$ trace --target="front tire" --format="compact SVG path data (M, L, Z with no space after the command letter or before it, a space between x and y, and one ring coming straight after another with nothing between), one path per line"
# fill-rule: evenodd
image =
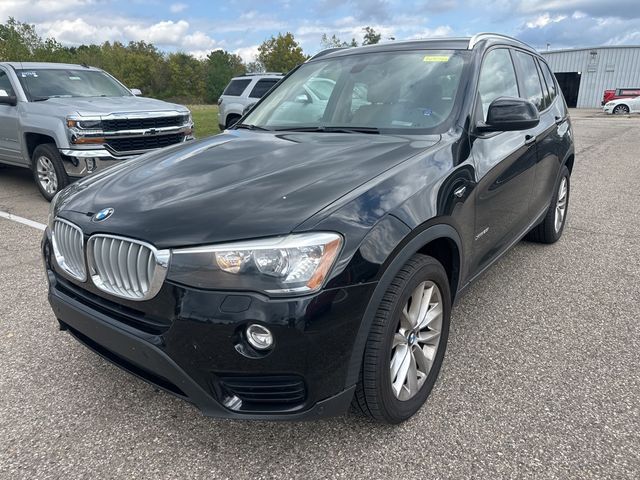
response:
M65 172L60 154L54 144L43 144L36 147L32 156L32 170L35 182L42 195L46 200L51 201L58 191L69 185L69 179Z
M546 215L542 222L535 227L527 234L526 239L534 242L550 244L555 243L561 236L565 227L569 203L570 189L570 173L566 166L562 167L561 176Z
M426 401L436 381L445 353L448 337L451 307L451 294L447 275L441 264L434 258L417 253L402 268L391 283L380 304L367 340L360 376L353 402L354 409L382 423L396 424L406 420L416 413Z
M625 114L629 114L629 110L628 106L624 105L617 105L613 110L613 114L620 114L618 115Z

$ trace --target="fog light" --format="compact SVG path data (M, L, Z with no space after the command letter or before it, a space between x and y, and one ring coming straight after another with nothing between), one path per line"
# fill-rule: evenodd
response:
M88 173L92 173L96 168L96 160L93 158L86 158L85 161Z
M272 347L274 339L272 333L266 327L256 324L252 324L247 327L246 332L247 339L250 345L259 350L266 350Z

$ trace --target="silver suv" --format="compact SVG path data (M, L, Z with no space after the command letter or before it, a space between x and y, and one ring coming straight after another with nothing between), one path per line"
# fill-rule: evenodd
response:
M228 128L238 121L244 113L247 108L258 101L263 96L277 83L282 79L283 74L279 73L267 72L269 73L247 74L242 76L234 77L227 86L218 100L219 109L218 116L218 125L221 130Z
M0 163L26 167L32 170L38 188L46 199L51 200L55 194L73 180L152 150L184 142L193 138L193 123L190 112L186 107L140 96L140 90L130 90L106 72L96 68L69 64L8 62L0 64Z

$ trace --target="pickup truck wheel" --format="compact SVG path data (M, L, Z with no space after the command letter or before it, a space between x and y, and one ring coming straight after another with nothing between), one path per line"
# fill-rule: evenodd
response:
M419 410L429 395L435 383L444 357L448 336L451 306L451 300L448 277L442 265L432 257L416 253L402 268L391 283L379 306L367 340L360 376L353 402L353 409L383 423L396 424L408 419Z
M35 181L43 197L49 201L54 197L56 193L65 187L69 184L69 180L62 163L62 159L55 145L51 144L43 144L36 147L32 156L32 170Z
M527 234L526 239L530 241L549 244L554 243L561 237L566 221L569 203L570 185L570 174L566 166L562 167L561 176L546 215L542 222L535 227Z

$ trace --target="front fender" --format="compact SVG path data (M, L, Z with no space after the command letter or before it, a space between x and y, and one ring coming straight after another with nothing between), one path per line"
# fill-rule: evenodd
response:
M347 388L351 387L357 383L366 344L372 323L381 301L392 281L406 262L425 245L434 240L442 238L446 238L455 242L460 253L462 249L462 243L458 233L451 225L439 223L426 226L421 230L413 232L402 241L391 254L390 258L383 267L383 272L365 311L353 348L347 372L345 386Z

